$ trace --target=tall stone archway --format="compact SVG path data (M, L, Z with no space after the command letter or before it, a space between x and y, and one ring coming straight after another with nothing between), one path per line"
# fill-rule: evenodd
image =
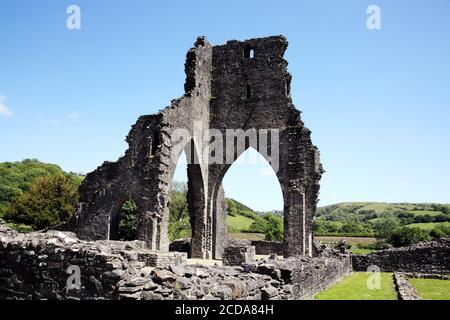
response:
M244 41L230 41L224 45L212 46L201 36L187 55L185 67L186 76L185 95L155 115L142 116L132 128L127 138L129 147L124 156L114 163L106 162L96 170L88 175L80 188L80 204L72 225L80 238L94 240L108 238L108 218L121 195L131 195L138 206L138 239L146 241L150 249L165 252L169 247L168 231L170 194L173 175L181 148L185 148L189 142L197 160L188 164L188 199L193 231L191 250L192 258L220 258L226 242L226 218L225 197L222 185L223 176L240 154L251 146L259 151L274 168L283 190L285 225L285 256L312 254L313 224L322 172L318 149L312 144L309 131L304 125L290 95L291 76L287 70L287 62L283 57L288 44L283 35ZM237 131L244 135L244 148L235 142ZM211 143L213 134L221 136L220 142ZM257 139L249 139L245 134L255 131ZM224 152L217 156L221 145ZM183 138L180 131L190 138Z

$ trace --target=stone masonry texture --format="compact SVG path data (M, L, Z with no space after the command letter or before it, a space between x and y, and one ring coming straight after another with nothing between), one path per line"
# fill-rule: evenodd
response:
M354 255L352 259L353 267L354 271L367 271L370 266L377 266L384 272L412 272L438 274L450 274L450 238L442 238L441 240L425 243L421 243L407 247L387 249L375 252L371 254L363 255Z
M0 300L36 300L40 299L63 300L174 300L269 300L309 298L350 272L351 263L348 256L337 254L314 258L306 256L284 259L272 258L255 261L248 261L237 266L216 266L190 265L186 264L186 253L156 253L146 248L145 243L140 241L125 242L108 240L94 241L79 240L72 232L50 231L42 233L21 234L6 227L0 222ZM73 287L67 285L69 278L72 274L73 267L79 268L80 274L79 286Z
M87 176L80 188L80 201L76 214L67 227L82 240L115 240L118 236L119 214L123 203L131 198L137 205L138 211L137 239L146 243L149 249L161 252L169 252L168 228L170 196L174 172L181 152L185 149L188 160L188 204L192 230L190 256L194 258L221 259L227 239L225 198L222 182L224 176L235 160L248 148L254 148L271 164L279 180L284 199L284 216L285 236L283 251L285 257L313 254L313 226L319 190L319 182L323 172L318 149L312 144L309 131L301 120L300 113L293 104L290 93L291 76L287 70L287 62L283 57L288 45L287 39L281 35L244 41L230 41L223 45L213 46L203 37L198 38L193 48L188 51L185 66L186 79L184 95L156 114L141 116L133 126L126 140L129 146L124 156L115 162L106 162ZM229 146L220 157L216 153L219 146ZM215 146L210 137L218 134L223 137L223 141L215 139ZM190 134L179 138L180 127ZM234 139L245 139L243 149ZM257 131L256 139L251 139L247 133Z

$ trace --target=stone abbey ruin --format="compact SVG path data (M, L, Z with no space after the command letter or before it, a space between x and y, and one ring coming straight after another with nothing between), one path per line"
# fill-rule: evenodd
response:
M187 54L185 95L156 115L142 116L133 127L127 139L129 147L124 156L115 163L107 162L87 176L80 188L80 203L73 219L59 229L25 234L13 230L0 219L0 299L23 300L31 299L116 300L258 300L309 299L355 271L367 271L377 267L379 271L392 272L400 299L418 299L417 295L406 280L408 275L447 279L450 272L450 238L403 248L388 249L365 255L351 255L343 242L334 248L314 243L313 227L322 168L317 148L311 143L310 136L290 98L290 74L286 71L287 63L283 58L288 43L283 36L232 42L219 46L212 46L202 37ZM248 148L254 148L270 163L280 182L284 199L285 242L227 240L225 196L221 180L235 160ZM188 203L193 239L175 241L169 245L168 231L171 184L178 159L184 149L188 157ZM137 241L118 241L119 210L127 199L134 200L138 208ZM204 259L222 259L222 266L216 262L188 260L188 256ZM258 132L253 137L249 132Z
M247 149L251 147L260 152L272 166L279 180L284 198L284 220L285 230L284 257L313 254L313 223L322 172L318 149L311 143L310 132L300 119L300 112L294 107L290 95L291 76L287 70L287 62L283 57L288 44L283 35L240 42L231 40L225 45L211 46L204 37L198 38L194 47L188 51L185 67L186 76L185 95L157 114L140 117L127 137L129 147L124 157L113 163L107 161L95 171L89 174L80 189L80 203L73 229L80 239L92 240L117 239L120 209L126 200L132 199L138 206L138 239L146 242L150 249L162 252L170 250L168 234L170 193L173 177L180 154L185 149L188 156L188 203L192 229L191 256L195 258L220 259L227 241L225 200L222 182L224 175L236 159ZM223 139L212 148L211 130L222 135ZM188 134L179 137L180 129ZM243 144L240 148L237 142L238 138ZM217 154L223 146L225 151ZM254 138L248 135L257 132Z

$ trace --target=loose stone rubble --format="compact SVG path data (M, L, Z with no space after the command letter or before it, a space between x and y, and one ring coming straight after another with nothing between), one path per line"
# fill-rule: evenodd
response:
M409 282L405 274L398 272L394 272L394 281L399 297L400 300L421 300L421 298L418 294L416 290Z
M337 281L343 276L351 272L349 256L332 253L329 257L313 258L307 256L287 259L274 255L270 258L244 263L239 266L217 266L190 265L186 264L186 253L167 253L153 252L145 248L145 243L138 241L129 242L107 241L85 241L78 239L71 232L49 231L45 233L20 234L0 223L0 299L82 299L93 300L116 299L151 300L156 299L210 300L229 299L244 300L277 299L298 299L311 297L323 288ZM68 274L67 270L74 266L80 267L80 288L72 288L67 285L73 274Z

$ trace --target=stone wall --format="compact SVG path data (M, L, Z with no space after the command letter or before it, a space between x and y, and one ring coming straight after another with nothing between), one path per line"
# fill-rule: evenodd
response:
M354 255L352 259L353 267L355 271L366 271L371 266L378 266L382 271L389 272L415 272L443 274L450 274L450 238L444 238L437 241L417 244L409 247L395 248L378 251L371 254L363 255Z
M293 273L294 293L295 299L307 299L312 298L318 293L326 289L352 273L352 267L351 256L347 254L337 254L334 256L313 258L308 260L299 267L295 269Z
M0 224L0 299L67 299L71 298L80 299L118 299L118 284L120 280L136 276L143 270L152 270L156 268L165 268L171 265L182 264L186 262L187 257L186 253L160 253L147 250L144 242L136 241L131 242L105 241L88 242L77 239L74 234L68 232L50 231L43 233L20 234L11 230ZM66 290L67 281L70 275L66 271L74 266L80 268L81 282L82 286L79 291Z
M396 287L396 290L398 293L399 300L421 300L421 298L418 294L416 290L410 283L407 278L405 274L398 272L394 272L393 276L394 280L394 283Z
M94 241L90 242L78 239L72 233L56 231L42 233L20 234L0 224L0 300L9 299L51 299L114 300L121 299L144 300L167 299L202 299L213 300L217 299L254 300L297 299L309 297L347 273L347 256L331 255L326 258L317 258L301 257L285 259L275 258L249 262L238 266L211 267L186 264L186 253L163 253L147 250L145 242ZM80 286L73 288L67 287L68 280L73 274L76 266L80 271Z
M223 260L222 260L224 265L233 266L239 266L244 263L247 263L255 260L255 247L251 246L242 246L236 245L238 246L229 246L225 248L223 255Z
M283 256L284 252L284 243L276 241L254 240L240 240L231 239L220 245L220 246L224 248L228 246L251 246L255 247L255 255L270 255L274 254L276 255ZM185 252L190 253L191 239L187 238L185 239L179 239L175 240L170 244L169 249L171 251L181 252Z
M284 253L284 244L283 242L271 241L259 240L261 241L251 241L251 245L255 247L255 251L257 255L269 255L274 254L282 256Z

